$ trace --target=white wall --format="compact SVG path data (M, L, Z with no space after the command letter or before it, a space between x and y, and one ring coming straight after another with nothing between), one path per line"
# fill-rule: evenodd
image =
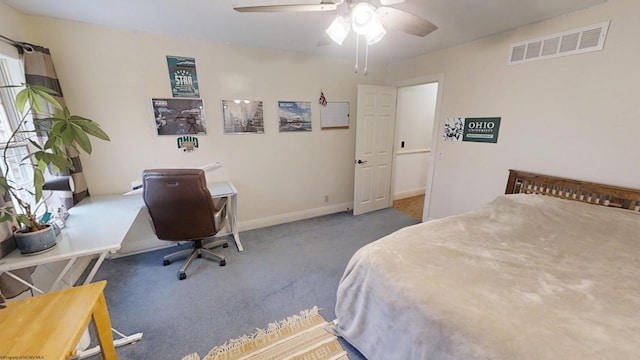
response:
M92 156L81 156L91 194L121 193L128 190L131 180L138 179L144 168L198 166L216 161L223 161L225 166L207 175L213 180L231 180L239 191L238 219L242 230L344 210L353 203L353 162L355 125L352 121L348 130L320 130L318 100L321 89L329 101L349 101L351 105L351 119L355 119L357 83L383 83L385 68L370 66L368 77L353 74L353 66L350 62L194 40L155 35L81 23L38 17L24 17L33 29L29 39L21 39L50 48L67 103L72 111L97 120L111 137L111 142L95 142ZM156 136L150 98L155 97L171 97L166 55L195 57L201 96L204 101L207 135L199 136L199 149L192 153L185 153L177 149L175 136ZM223 135L221 99L237 99L264 100L265 134L239 135ZM277 100L311 101L313 105L313 131L304 133L278 133Z
M478 207L504 192L509 168L513 168L631 187L640 188L640 157L637 147L640 130L640 111L637 88L640 81L640 51L635 34L640 33L640 23L636 20L640 11L640 2L636 0L612 0L602 5L401 63L389 67L389 83L440 73L445 75L443 98L438 130L443 130L443 120L449 117L502 117L498 143L442 142L440 135L436 145L443 158L436 157L430 218L438 218ZM506 62L510 44L602 22L612 20L604 50L595 52L509 66Z
M425 190L427 173L427 163L431 146L438 84L431 83L402 87L398 88L396 121L394 141L394 156L392 186L392 199L399 199L424 194ZM404 148L401 146L404 141Z

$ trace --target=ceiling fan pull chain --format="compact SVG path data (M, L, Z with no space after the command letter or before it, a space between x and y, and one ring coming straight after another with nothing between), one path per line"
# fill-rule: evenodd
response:
M356 34L356 50L355 67L355 72L357 75L358 71L358 62L359 44L359 35Z
M365 61L364 72L364 76L366 76L368 71L368 52L369 46L367 41L365 53Z

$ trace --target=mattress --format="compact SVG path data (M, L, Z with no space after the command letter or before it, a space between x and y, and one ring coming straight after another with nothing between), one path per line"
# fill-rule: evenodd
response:
M369 360L386 359L640 359L640 213L531 194L502 195L485 206L472 212L407 227L367 245L357 251L347 265L337 292L336 313L339 333Z

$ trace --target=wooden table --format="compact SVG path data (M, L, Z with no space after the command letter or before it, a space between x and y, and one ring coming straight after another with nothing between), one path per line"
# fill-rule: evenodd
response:
M18 301L11 301L5 304L6 308L0 310L0 357L20 359L43 359L47 360L70 359L76 352L76 347L91 319L93 318L103 358L107 360L117 359L111 331L111 323L103 291L107 281L101 281L95 283L44 294Z

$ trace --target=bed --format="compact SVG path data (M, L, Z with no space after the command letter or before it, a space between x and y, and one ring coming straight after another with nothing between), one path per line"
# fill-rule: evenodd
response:
M612 186L510 169L505 194L477 210L407 227L367 245L357 251L347 265L337 292L336 312L338 333L370 360L415 359L639 359L640 352L640 190Z

